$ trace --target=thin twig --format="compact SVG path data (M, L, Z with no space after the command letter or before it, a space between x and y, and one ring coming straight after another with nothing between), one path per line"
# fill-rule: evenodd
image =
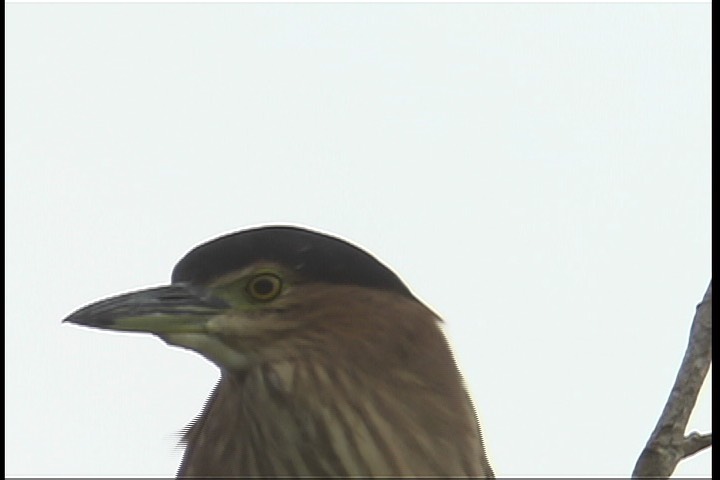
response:
M683 458L687 458L695 454L712 445L712 433L706 434L698 434L697 432L693 432L685 438L684 447L685 454Z
M673 472L680 461L710 446L712 442L712 434L702 435L694 432L685 437L685 429L712 360L712 280L702 300L698 305L692 325L687 349L670 395L658 422L635 466L632 477L637 478L643 477L668 478Z

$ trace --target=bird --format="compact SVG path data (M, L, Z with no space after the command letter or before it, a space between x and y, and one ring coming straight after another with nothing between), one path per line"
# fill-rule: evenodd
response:
M221 376L200 413L186 426L181 439L185 449L176 477L306 476L319 477L458 476L494 478L475 409L442 327L443 320L413 294L397 274L365 250L341 238L304 227L285 225L252 227L215 238L191 249L174 267L170 284L113 296L82 307L63 320L77 325L117 331L152 333L170 345L197 352L218 366Z

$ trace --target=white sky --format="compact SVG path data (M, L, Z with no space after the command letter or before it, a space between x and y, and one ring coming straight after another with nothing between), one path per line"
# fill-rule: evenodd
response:
M167 282L174 263L197 243L254 224L285 221L332 231L367 248L400 274L417 295L442 315L480 414L492 461L498 475L628 475L662 409L683 354L692 317L711 276L711 4L492 4L432 5L84 4L6 5L6 140L5 475L173 475L181 457L174 436L200 409L219 372L197 354L169 347L151 336L102 332L59 323L73 309L108 295ZM706 432L712 428L709 381L689 426ZM681 464L675 475L711 475L711 454L707 451Z

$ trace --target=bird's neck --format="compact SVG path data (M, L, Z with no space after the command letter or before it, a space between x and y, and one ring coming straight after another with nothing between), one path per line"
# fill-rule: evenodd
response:
M369 382L358 370L335 365L327 367L312 362L284 361L258 366L241 375L224 373L204 410L186 434L187 447L179 475L183 476L238 475L276 476L281 475L336 476L366 475L484 475L484 454L472 407L467 397L456 398L458 392L435 392L410 379L391 388Z

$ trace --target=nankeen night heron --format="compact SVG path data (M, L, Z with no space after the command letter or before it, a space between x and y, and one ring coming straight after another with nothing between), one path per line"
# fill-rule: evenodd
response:
M204 408L183 434L186 447L178 476L493 476L474 409L436 315L420 302L394 273L368 253L340 239L297 227L273 226L246 230L216 238L193 249L174 267L171 285L137 291L98 301L71 314L65 321L103 329L154 333L167 343L197 351L220 367L221 377Z

